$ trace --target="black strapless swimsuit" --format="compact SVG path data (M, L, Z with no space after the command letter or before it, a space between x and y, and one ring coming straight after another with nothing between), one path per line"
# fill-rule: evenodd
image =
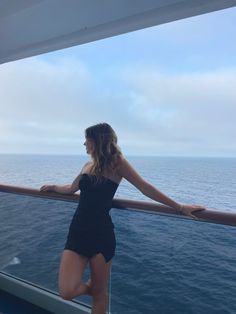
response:
M96 176L86 173L82 174L79 182L80 194L80 200L70 225L69 231L65 245L65 249L71 250L90 259L93 256L100 253L104 256L106 262L110 261L115 254L116 241L114 231L114 227L109 213L114 195L119 185L106 177L102 177L101 181L97 181Z

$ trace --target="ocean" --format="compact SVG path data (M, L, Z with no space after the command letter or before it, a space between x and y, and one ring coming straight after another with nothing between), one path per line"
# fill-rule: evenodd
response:
M110 312L115 314L236 314L236 228L232 227L155 214L148 214L126 210L112 209L111 214L115 227L117 242L117 250L113 262L110 284ZM70 221L78 204L71 202L57 201L0 192L0 266L2 270L52 290L57 290L57 279L59 263ZM178 202L203 205L210 209L232 212L236 210L236 159L232 158L145 157L126 157L143 177ZM88 156L4 155L0 155L0 184L6 184L37 188L44 184L66 184L72 182L82 167ZM115 197L143 200L148 199L128 183L124 181L119 187ZM90 297L79 297L80 301L90 303ZM88 268L85 273L85 281L89 275Z

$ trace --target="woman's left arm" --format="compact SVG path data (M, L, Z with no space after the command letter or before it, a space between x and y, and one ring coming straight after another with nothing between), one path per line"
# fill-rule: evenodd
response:
M118 171L119 175L127 180L143 193L146 196L156 201L171 207L177 210L178 211L190 216L194 218L197 218L191 213L198 210L202 210L205 208L204 207L197 205L189 205L181 204L175 201L163 193L151 184L142 178L136 171L128 162L126 159L122 159L118 168Z

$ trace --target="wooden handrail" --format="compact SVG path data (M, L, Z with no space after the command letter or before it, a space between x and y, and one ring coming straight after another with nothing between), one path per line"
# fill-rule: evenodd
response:
M176 212L176 210L172 208L158 203L153 202L130 200L126 199L114 198L112 204L112 208L125 209L139 211L147 213L164 214L168 214L183 218L194 219ZM36 197L58 200L64 201L79 202L79 194L75 194L71 195L67 194L61 194L53 192L40 192L39 190L30 188L16 186L2 185L0 183L0 192L4 192L9 193L26 195ZM201 221L223 224L227 225L236 226L236 213L228 212L224 212L207 209L203 211L198 211L194 213L196 220Z

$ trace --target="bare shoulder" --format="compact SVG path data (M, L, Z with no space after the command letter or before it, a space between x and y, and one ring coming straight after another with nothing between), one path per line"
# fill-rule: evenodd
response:
M132 172L135 172L135 169L133 167L123 155L119 160L117 164L117 172L121 177L125 177L126 179L126 176Z
M124 157L120 159L119 164L117 168L117 170L119 174L122 178L124 178L139 189L142 189L147 183L136 170Z
M92 161L87 161L89 162L86 162L82 168L80 173L83 174L81 173L89 172L90 169L92 165Z
M116 162L116 171L118 175L122 176L123 170L124 172L125 167L127 167L129 163L128 162L124 156L122 155L123 156L119 156L118 160Z
M116 161L116 169L119 169L119 166L120 168L125 160L125 157L122 155L118 157Z

